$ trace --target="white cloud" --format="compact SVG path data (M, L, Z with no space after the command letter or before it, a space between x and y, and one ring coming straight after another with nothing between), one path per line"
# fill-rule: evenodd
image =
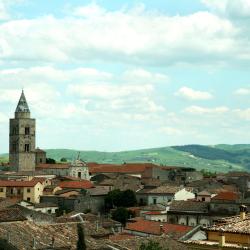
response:
M250 0L206 0L201 1L208 7L212 9L213 10L218 11L223 14L225 14L232 17L241 18L250 17Z
M233 110L233 114L234 113L240 118L244 120L250 121L250 108L246 108L248 109L237 109Z
M7 115L1 112L0 113L0 123L5 123L9 120L8 119Z
M135 68L137 69L129 70L128 70L124 72L122 78L123 76L124 81L132 83L140 83L144 84L151 83L167 83L169 82L169 78L167 75L158 73L153 73L144 69L140 68Z
M208 92L194 90L194 89L186 87L182 87L174 94L177 96L179 96L189 100L208 100L213 98L213 96Z
M172 136L170 135L174 136L172 135L178 136L183 134L181 130L176 128L170 127L165 126L165 127L160 128L160 132L161 132L163 133Z
M212 115L223 114L229 111L229 108L227 107L221 106L223 107L207 108L206 108L198 106L192 106L185 108L184 112L196 115L202 115L207 114Z
M105 14L106 10L101 7L95 3L91 3L90 5L84 6L79 7L74 9L73 11L73 15L78 16L84 17L87 18L93 18L94 16L97 17Z
M235 94L244 96L245 95L250 95L250 88L240 88L236 90L235 93Z
M128 97L132 95L138 95L150 93L152 90L153 92L153 86L149 84L143 85L130 85L126 84L122 85L117 85L106 83L102 83L104 84L77 84L73 85L73 84L69 85L69 92L78 95L82 97L91 98L95 98L110 99L122 97Z
M0 60L12 62L78 62L101 61L123 62L140 65L157 65L162 66L183 63L196 64L227 63L231 57L234 61L242 60L242 56L246 57L250 55L247 40L241 41L237 28L233 26L231 22L208 12L199 12L186 16L169 16L149 13L144 10L137 11L131 10L109 11L99 11L100 7L91 5L78 8L89 18L79 17L70 17L58 19L52 16L47 16L34 19L25 19L6 22L0 25Z

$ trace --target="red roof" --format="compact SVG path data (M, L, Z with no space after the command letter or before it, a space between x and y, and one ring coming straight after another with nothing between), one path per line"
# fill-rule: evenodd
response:
M156 221L143 220L139 220L133 223L128 223L126 227L126 230L135 231L150 234L156 235L160 235L163 233L167 234L172 233L185 233L191 230L193 228L192 227L180 225L170 224L160 222ZM161 228L162 225L162 230Z
M38 183L42 183L38 180L24 181L20 181L4 180L0 180L0 187L33 187Z
M94 173L142 173L144 172L146 168L153 167L160 167L151 163L128 163L120 165L110 164L104 164L92 163L88 163L89 168L89 172L93 174Z
M36 168L37 170L42 169L68 169L70 165L71 164L39 164Z
M86 180L81 180L83 181L64 181L59 184L60 187L62 188L79 189L88 189L93 187L93 185L90 181Z
M235 201L239 199L239 194L232 192L221 192L219 193L211 199L214 200L224 200L231 201Z

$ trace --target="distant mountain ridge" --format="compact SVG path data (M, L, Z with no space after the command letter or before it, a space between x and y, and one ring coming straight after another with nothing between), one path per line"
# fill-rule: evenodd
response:
M203 169L214 172L243 171L250 171L250 144L238 144L234 145L222 144L209 146L201 145L188 145L167 147L148 149L137 150L117 152L84 151L65 149L47 149L47 157L55 159L59 162L61 158L65 158L69 161L76 159L79 151L80 153L80 158L88 162L111 163L138 162L150 162L158 164L165 165L188 167L192 167L198 170ZM5 159L9 156L6 154L4 155L0 155L0 161Z

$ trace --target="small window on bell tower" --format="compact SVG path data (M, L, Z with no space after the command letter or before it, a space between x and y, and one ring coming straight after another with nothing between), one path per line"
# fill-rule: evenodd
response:
M29 144L25 144L25 152L29 152L30 150L30 145Z
M25 135L30 135L30 127L25 127Z
M13 152L16 152L17 150L16 144L14 142L12 145Z

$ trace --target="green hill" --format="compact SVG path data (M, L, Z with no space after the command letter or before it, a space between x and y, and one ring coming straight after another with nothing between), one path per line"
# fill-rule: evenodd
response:
M131 151L113 152L85 151L80 151L80 158L88 162L111 163L138 162L150 162L165 165L188 167L192 167L198 170L204 169L210 171L217 172L240 171L250 171L250 145L221 145L210 146L192 145L158 148L138 150ZM66 149L47 149L47 157L55 159L59 162L61 158L66 158L69 162L78 157L77 156L79 151ZM2 159L6 159L7 155L4 155Z

